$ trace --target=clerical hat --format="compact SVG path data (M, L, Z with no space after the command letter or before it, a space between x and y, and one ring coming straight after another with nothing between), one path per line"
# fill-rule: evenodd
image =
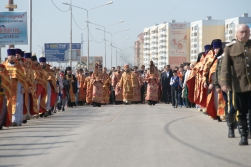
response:
M31 53L25 53L24 56L24 58L31 58Z
M15 56L16 54L16 50L14 49L8 49L7 52L8 56Z

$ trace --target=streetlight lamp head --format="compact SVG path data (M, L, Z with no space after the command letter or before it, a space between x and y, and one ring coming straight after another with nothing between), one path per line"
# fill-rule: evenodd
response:
M124 20L120 20L122 21L119 21L119 23L124 22Z
M110 1L105 4L107 5L114 3L112 2L114 1Z
M62 4L66 5L70 5L70 4L63 2Z

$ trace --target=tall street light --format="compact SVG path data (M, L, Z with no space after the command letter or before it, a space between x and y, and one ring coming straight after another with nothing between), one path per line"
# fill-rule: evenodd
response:
M117 43L117 44L122 42L130 38L128 37L126 37L126 38L118 42ZM122 51L122 57L123 55L123 49ZM122 58L121 60L121 66L122 64ZM117 57L116 60L117 62Z
M129 30L129 28L122 30L112 33L111 33L107 31L105 31L105 32L111 35L111 46L112 46L113 40L113 35L115 34ZM113 47L111 47L111 68L112 66L112 52L113 50L112 49ZM98 28L95 29L102 31L104 31ZM117 63L116 61L116 65L117 67Z
M78 8L86 11L87 13L87 35L88 33L87 38L88 43L87 50L88 53L87 58L87 68L89 71L89 54L90 56L89 51L89 23L88 25L89 19L89 11L90 11L97 8L112 4L113 2L114 1L110 1L106 3L102 5L101 5L88 9L83 8L81 7L75 6L71 4L65 3L62 4L67 5L68 5L72 7Z
M114 25L124 22L122 19L121 21L111 24L107 26L103 26L98 24L87 21L85 22L87 22L94 25L99 26L103 28L104 35L104 39L105 53L105 59L104 57L105 61L105 68L106 66L106 62L107 64L106 57L106 35L105 37L106 28L111 26Z
M121 50L120 51L120 52L122 55L123 57L123 49L118 48L117 45L119 43L123 42L123 41L128 39L128 37L126 37L126 38L116 43L113 42L111 43L116 45L115 49L116 47L116 67L117 65L117 52L118 54L117 49ZM121 67L122 65L122 57L121 59ZM112 47L114 47L113 45Z

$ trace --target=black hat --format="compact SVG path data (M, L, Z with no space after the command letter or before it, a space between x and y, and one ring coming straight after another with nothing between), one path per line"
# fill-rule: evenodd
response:
M36 54L33 53L31 57L32 62L33 61L37 61L37 57Z
M73 69L70 67L66 67L66 71L71 71Z
M213 40L212 40L211 44L211 48L213 48L213 44L216 43L221 43L221 39L215 39Z
M8 56L15 56L16 54L16 50L14 49L8 49L7 52Z

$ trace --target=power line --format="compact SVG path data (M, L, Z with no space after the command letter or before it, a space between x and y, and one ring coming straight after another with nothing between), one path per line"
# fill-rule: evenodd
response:
M58 8L54 2L52 1L54 0L51 0L51 1L57 9L61 11L62 12L66 12L70 10L70 7L68 10L64 11Z
M99 42L95 40L90 31L89 29L89 33L92 38L95 42L100 44L104 42L103 41Z
M72 16L74 21L77 26L80 30L84 30L88 27L87 26L83 29L84 28L80 28L75 19L73 15Z
M41 42L43 43L43 41L40 36L39 34L36 26L33 19L32 18L32 22L35 28L37 34Z

